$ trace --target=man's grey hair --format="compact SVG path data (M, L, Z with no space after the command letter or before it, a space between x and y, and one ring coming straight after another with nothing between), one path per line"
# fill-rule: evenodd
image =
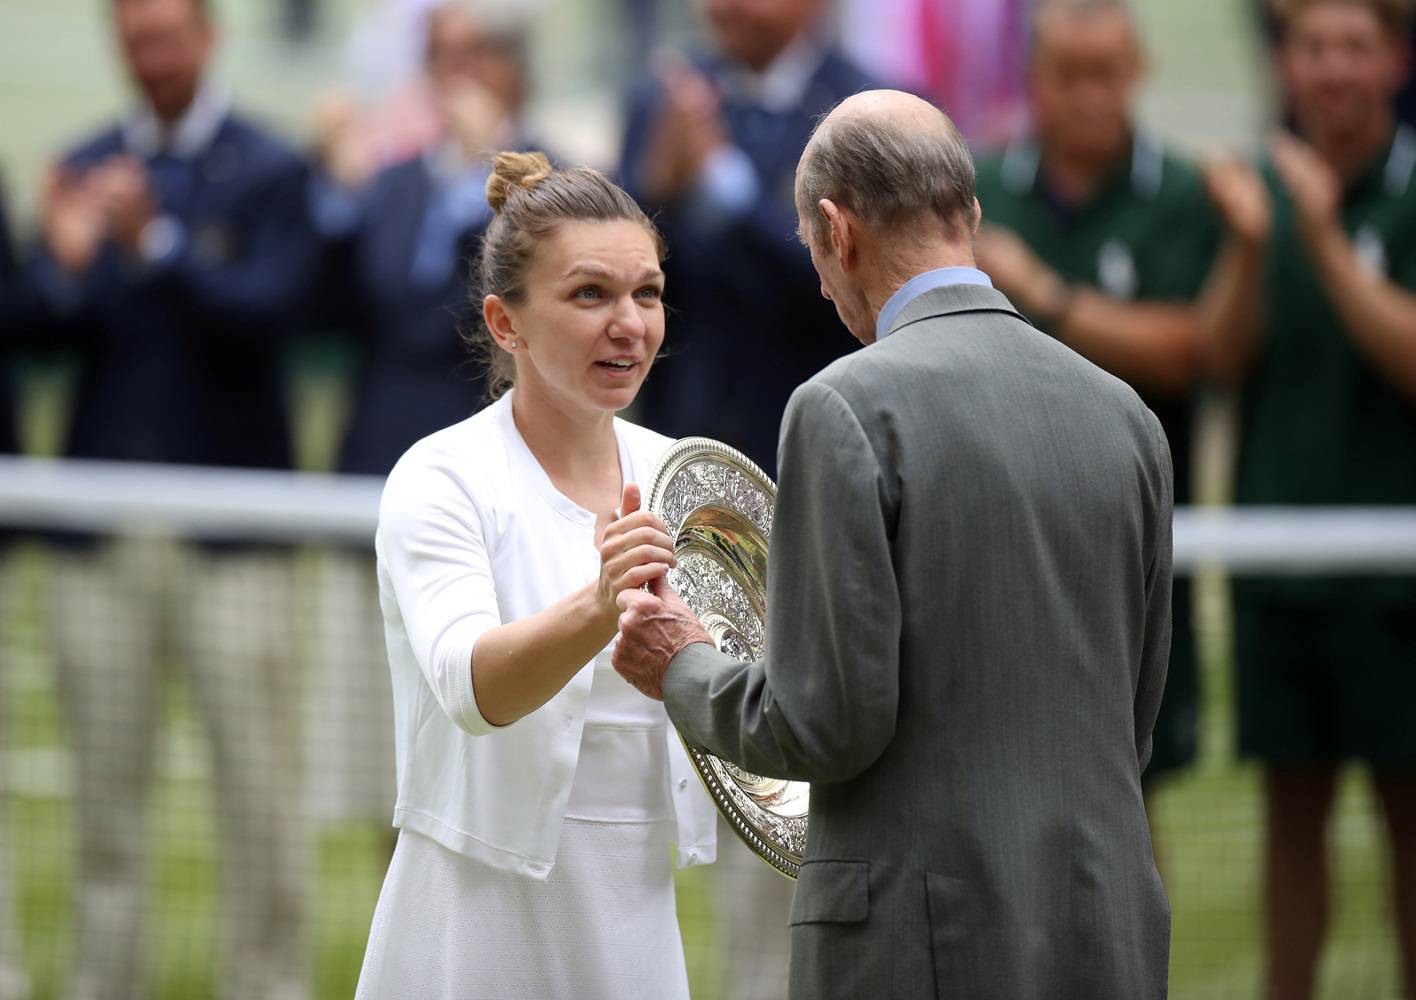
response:
M829 224L817 205L824 198L852 211L869 225L883 231L903 226L917 226L929 216L967 236L972 230L976 179L974 162L965 141L951 121L940 112L942 128L920 128L917 121L849 116L819 123L807 147L797 192L799 216L811 220L811 231L797 233L803 242L823 248L829 241Z

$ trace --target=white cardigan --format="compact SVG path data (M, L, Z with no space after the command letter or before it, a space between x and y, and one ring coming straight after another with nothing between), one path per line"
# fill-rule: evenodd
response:
M595 516L557 491L514 427L510 392L486 409L413 445L390 474L383 493L376 542L380 598L393 685L398 792L393 825L418 832L463 855L540 880L552 869L577 763L594 667L589 663L545 705L509 726L493 727L480 715L473 692L470 664L474 643L489 629L539 611L598 577L600 566L594 539ZM670 724L669 788L664 791L675 809L679 866L712 862L717 847L714 808ZM671 439L616 418L615 427L624 477L643 486Z

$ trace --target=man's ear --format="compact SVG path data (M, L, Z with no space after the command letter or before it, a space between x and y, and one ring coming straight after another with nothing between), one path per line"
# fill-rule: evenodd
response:
M982 218L981 206L976 196L973 201L969 235L971 241L976 238L980 227Z
M849 270L853 268L856 255L855 235L853 217L830 199L823 198L818 203L818 207L828 222L830 249L838 256L843 270Z
M517 332L515 320L508 308L504 299L494 294L489 294L484 297L483 308L483 315L486 326L495 342L504 350L515 355L526 341Z

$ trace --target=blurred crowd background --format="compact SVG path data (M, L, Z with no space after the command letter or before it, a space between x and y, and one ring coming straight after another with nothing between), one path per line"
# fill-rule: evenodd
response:
M42 457L336 473L367 488L420 436L465 417L485 402L485 374L460 337L480 312L467 282L482 227L490 152L532 148L609 171L657 217L670 245L668 346L634 413L661 432L720 437L773 473L777 424L791 388L852 347L795 236L792 173L815 118L852 92L884 84L918 91L947 110L978 152L982 266L1033 322L1136 386L1171 435L1179 504L1416 506L1416 131L1409 83L1410 6L1397 0L1135 0L184 0L4 0L0 31L0 451ZM0 520L0 998L349 997L393 834L390 695L369 543L301 544L235 528L195 539L157 523L103 528L105 495L74 490L88 529ZM1416 997L1416 586L1405 576L1228 581L1221 566L1177 585L1175 654L1147 789L1160 865L1173 902L1172 996L1373 1000ZM724 832L720 863L681 874L678 902L696 997L783 997L790 887ZM179 479L151 486L180 505Z

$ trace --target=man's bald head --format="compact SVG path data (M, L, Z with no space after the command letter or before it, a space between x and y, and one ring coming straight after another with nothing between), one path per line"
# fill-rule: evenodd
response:
M931 220L964 236L972 231L975 211L975 166L964 139L946 115L922 99L899 91L877 90L857 94L842 102L817 125L798 165L796 196L800 218L811 221L811 231L799 234L819 246L827 240L827 221L817 207L823 198L849 210L882 234L897 227L926 225Z

